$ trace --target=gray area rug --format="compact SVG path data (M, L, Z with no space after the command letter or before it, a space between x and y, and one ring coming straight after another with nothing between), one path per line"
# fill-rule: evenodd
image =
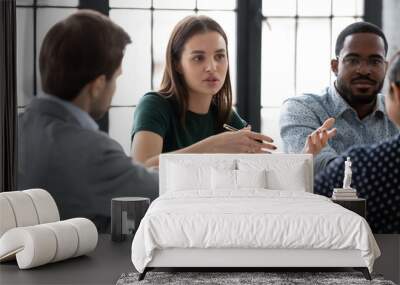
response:
M168 284L176 285L193 284L211 284L215 285L220 284L224 285L239 284L260 284L275 285L279 284L286 285L308 284L341 285L375 284L384 285L395 285L393 281L384 280L382 276L378 275L372 275L373 281L366 280L361 272L148 272L144 280L138 281L139 273L132 273L122 274L116 285L130 285L137 284L141 285L150 284L155 284L159 285Z

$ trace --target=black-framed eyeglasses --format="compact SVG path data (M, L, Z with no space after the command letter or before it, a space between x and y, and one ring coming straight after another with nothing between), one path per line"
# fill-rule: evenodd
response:
M375 58L363 58L355 56L350 56L343 58L342 63L346 66L352 68L360 68L362 63L365 62L369 68L380 68L384 67L385 63L385 60L381 58L373 57Z

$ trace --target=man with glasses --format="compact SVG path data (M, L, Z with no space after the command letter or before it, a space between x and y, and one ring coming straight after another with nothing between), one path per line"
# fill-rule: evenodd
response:
M388 119L385 109L383 96L379 93L382 88L387 67L386 57L388 46L384 33L376 26L366 22L357 22L346 27L338 36L335 49L336 58L331 60L331 69L336 76L336 80L332 86L328 87L320 94L306 94L288 99L283 103L280 120L280 132L284 145L285 152L294 153L302 152L308 136L316 130L329 118L335 118L336 136L332 137L326 146L318 153L314 153L314 173L318 173L348 148L355 145L376 143L396 135L400 130ZM325 135L322 129L321 138Z

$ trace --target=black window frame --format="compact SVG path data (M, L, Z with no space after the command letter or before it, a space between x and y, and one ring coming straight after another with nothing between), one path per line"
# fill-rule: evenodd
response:
M237 98L237 110L240 115L251 124L252 130L261 131L261 55L262 51L261 44L262 23L263 19L262 10L262 0L237 0L237 5L238 9L237 14ZM364 5L364 21L370 22L382 28L382 0L365 0Z
M262 51L261 44L263 18L262 11L262 0L237 0L236 10L237 24L237 64L236 77L237 111L244 119L252 125L252 129L256 131L261 131L261 55ZM382 28L382 0L365 0L364 7L364 20L375 24ZM92 9L109 16L110 9L109 0L79 0L77 9ZM35 79L37 78L36 41L37 9L45 7L58 8L72 8L63 6L37 6L37 0L33 0L33 12L34 62L34 68L33 72ZM108 132L109 128L109 120L108 113L98 122L101 130ZM34 80L34 94L37 94L36 80ZM17 7L28 7L21 5L17 5ZM196 4L195 12L198 12ZM153 80L150 85L153 87Z
M254 131L259 131L261 127L261 49L262 17L262 0L237 0L237 63L237 108L240 115L250 123ZM375 24L382 28L382 0L365 0L364 5L364 20ZM4 151L11 156L10 159L16 162L17 156L17 152L14 148L17 144L16 129L18 124L13 124L3 130L2 135L9 143ZM45 6L37 6L37 0L33 0L33 7L30 5L23 5L16 3L16 0L11 0L14 7L14 19L16 19L16 8L21 7L34 8L33 34L34 38L33 48L34 50L34 94L37 94L36 77L36 41L37 9ZM109 0L79 0L78 9L92 9L108 15L110 9L109 4ZM17 103L17 92L11 92L8 96L14 96L15 103L7 106L5 111L14 116ZM16 178L17 165L13 165L3 170L3 174L7 172L11 180ZM108 132L108 114L100 123L101 129ZM10 181L1 191L13 190L14 182ZM10 48L15 48L15 44L12 41L5 43ZM7 73L7 68L1 65L1 73ZM53 8L72 8L63 6L47 6ZM14 60L15 70L18 69Z

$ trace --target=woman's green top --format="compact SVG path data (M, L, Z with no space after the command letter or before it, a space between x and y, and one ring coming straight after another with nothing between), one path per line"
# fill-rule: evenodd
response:
M216 124L217 120L216 108L212 106L207 114L198 114L187 110L186 117L185 128L183 127L177 111L177 103L171 98L167 98L155 92L151 92L144 95L141 99L134 113L134 123L132 133L132 140L135 133L142 131L149 131L159 134L163 139L163 147L162 152L169 152L184 148L213 135L218 134L224 130L217 130ZM226 123L238 129L245 127L248 124L232 109L230 117Z

